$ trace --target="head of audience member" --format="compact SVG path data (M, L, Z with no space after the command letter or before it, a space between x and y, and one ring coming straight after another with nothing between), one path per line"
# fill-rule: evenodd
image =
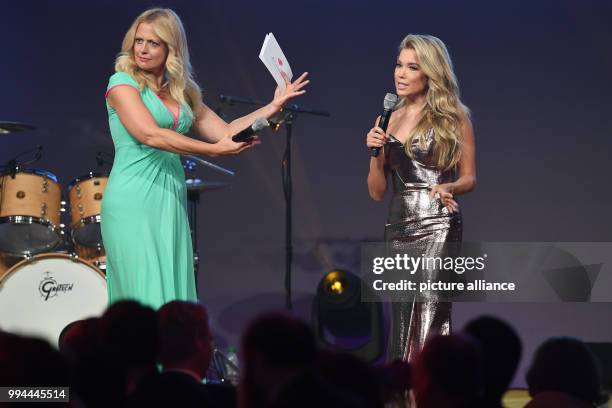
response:
M202 304L178 300L165 304L157 312L160 344L159 361L165 370L177 369L187 371L193 374L201 380L204 376L211 363L213 350L212 337L209 325L207 310Z
M595 359L584 343L577 339L564 337L550 338L538 347L526 376L530 395L534 397L541 393L549 391L564 393L590 405L602 403L606 400L601 391L600 373Z
M411 383L411 374L412 366L410 362L397 359L386 364L374 368L376 377L381 387L384 401L389 402L397 401L398 399L403 399L407 392L412 388Z
M60 352L74 360L80 360L98 352L99 348L98 337L99 318L94 317L73 322L66 326L62 331L59 337L59 348Z
M241 381L239 393L239 404L241 408L265 406L275 399L283 386L312 366L316 351L316 342L312 331L306 323L283 313L269 313L259 317L249 324L241 340Z
M64 387L70 387L69 365L63 356L47 342L40 339L25 337L8 333L0 332L0 386L14 386L45 387L49 386Z
M317 353L317 357L314 364L314 371L331 389L339 394L344 396L353 401L361 401L365 406L375 408L384 406L383 393L383 384L378 371L364 361L353 355L346 352L335 352L327 350L322 350Z
M266 406L270 408L310 408L314 407L321 408L373 408L381 405L369 405L367 400L362 398L359 394L342 389L335 388L334 385L326 381L326 376L322 377L316 370L308 370L293 379L292 381L284 386L274 400Z
M75 321L65 327L59 337L59 345L61 353L66 357L72 366L73 382L71 390L72 395L77 394L87 407L102 407L114 404L116 394L106 385L109 381L109 377L114 380L116 373L112 370L107 370L105 366L105 359L103 355L100 340L100 318L87 318L89 319ZM105 392L100 394L100 384L105 384ZM116 388L121 390L121 384L117 384Z
M479 343L484 359L484 367L485 387L482 405L489 407L501 407L501 398L510 385L519 363L522 350L520 338L512 327L500 319L489 316L483 316L471 321L465 327L463 331Z
M75 321L68 323L61 331L58 337L58 347L61 353L62 351L63 353L64 343L65 337L67 332L74 326L78 324L82 320L75 320Z
M482 397L484 385L482 355L477 342L467 336L457 335L443 336L439 335L430 338L426 343L422 351L417 355L412 368L412 387L415 397L416 403L419 408L430 408L437 407L458 408L472 406Z
M155 372L158 348L158 339L157 318L154 310L135 301L126 300L114 303L109 307L101 318L99 324L99 329L101 349L106 369L114 372L117 380L122 383L122 394L126 395L131 393L140 379L151 372Z

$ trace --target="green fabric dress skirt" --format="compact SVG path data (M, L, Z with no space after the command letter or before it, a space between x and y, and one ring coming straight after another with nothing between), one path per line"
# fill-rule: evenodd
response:
M107 258L107 276L109 303L124 299L132 299L157 309L162 305L173 300L197 300L194 273L192 244L187 214L185 176L179 155L150 147L141 143L131 135L123 125L116 111L107 104L110 129L115 148L115 157L108 183L103 196L101 215L102 236ZM192 125L191 112L188 107L182 105L177 118L150 88L140 91L142 100L159 127L172 129L180 133L186 133ZM107 93L115 86L131 86L138 89L138 84L128 73L118 72L110 77Z

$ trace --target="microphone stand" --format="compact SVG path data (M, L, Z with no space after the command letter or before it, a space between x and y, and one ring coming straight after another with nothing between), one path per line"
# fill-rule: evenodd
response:
M294 125L298 113L311 114L317 116L329 117L330 113L326 111L309 108L298 104L287 104L283 109L286 114L277 120L271 119L270 122L276 130L283 123L285 124L286 136L286 144L282 162L282 179L285 202L285 273L284 281L285 293L285 305L288 310L292 310L293 306L292 301L292 261L293 255L292 232L292 179L291 150ZM263 106L267 103L255 99L236 96L220 95L220 100L230 106L237 104Z
M292 233L292 178L291 153L293 125L297 115L293 112L288 114L284 121L286 133L286 143L285 150L282 162L282 179L285 202L285 275L284 279L285 293L285 305L288 310L292 310L292 260L293 256Z

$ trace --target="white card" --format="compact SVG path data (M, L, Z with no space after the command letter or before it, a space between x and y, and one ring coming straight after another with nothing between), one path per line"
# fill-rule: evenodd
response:
M283 71L287 76L290 81L293 76L289 63L275 38L273 34L269 33L265 38L260 53L259 57L272 75L281 90L285 90L285 82L281 74Z

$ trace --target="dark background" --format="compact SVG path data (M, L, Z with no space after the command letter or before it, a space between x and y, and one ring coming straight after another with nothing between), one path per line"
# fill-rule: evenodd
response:
M610 107L612 60L612 1L362 1L257 2L207 0L151 3L147 1L52 2L27 1L3 3L0 28L0 120L28 121L39 126L35 132L0 136L0 162L40 143L45 147L43 159L35 165L58 175L63 186L77 176L96 169L96 151L113 151L104 104L104 92L124 35L134 18L149 6L171 6L181 17L186 27L194 69L208 105L216 107L220 92L270 100L275 84L257 56L266 33L273 31L297 75L306 69L312 74L307 94L296 102L331 111L331 118L300 116L296 121L294 160L295 301L297 313L308 317L311 297L322 274L334 267L354 267L358 242L382 239L387 206L369 199L365 182L369 163L364 137L379 112L385 92L393 91L392 73L399 41L408 33L427 33L441 38L449 48L461 86L463 101L472 109L477 145L478 183L477 191L461 198L465 241L612 241L610 163L612 117ZM241 156L211 160L238 172L233 179L202 169L197 175L210 181L232 181L232 189L204 194L199 210L200 257L199 294L208 307L220 343L235 343L247 320L264 309L283 306L284 239L284 206L279 173L285 133L262 133L263 144ZM535 346L550 335L572 335L587 341L610 341L610 304L456 304L453 324L458 328L475 315L491 313L508 319L521 332L527 352L514 384L524 384L523 371ZM246 111L242 107L225 110L228 120Z

